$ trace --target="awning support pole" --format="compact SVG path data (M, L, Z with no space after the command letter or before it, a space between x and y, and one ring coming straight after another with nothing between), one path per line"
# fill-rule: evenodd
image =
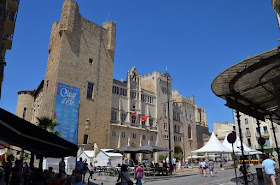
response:
M243 138L241 130L241 125L240 114L238 110L236 110L236 116L238 124L239 130L239 134L241 145L242 158L243 160L242 159L243 163L242 161L243 165L243 176L245 185L248 185L247 175L247 171L245 162L244 151L243 142Z
M31 169L35 168L34 167L34 153L32 151L31 153L30 166Z
M257 126L257 131L259 135L261 143L263 141L263 139L261 135L261 131L260 124L259 120L257 118L257 122L258 128ZM264 159L264 155L263 157L264 151L263 145L264 144L260 143L258 144L261 145L261 150L263 159Z
M278 156L278 160L279 166L280 168L280 162L279 155L280 157L279 152L279 151L277 139L276 137L274 124L272 119L272 115L270 115L270 119L272 126L273 133L276 147L276 151Z

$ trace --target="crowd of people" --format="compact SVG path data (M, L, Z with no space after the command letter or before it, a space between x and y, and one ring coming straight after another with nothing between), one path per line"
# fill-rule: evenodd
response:
M48 170L43 170L39 168L30 167L26 162L24 165L22 160L16 160L14 166L12 164L11 158L12 157L8 156L6 161L3 162L3 170L0 170L0 185L19 185L23 184L24 185L83 185L85 182L85 176L88 171L89 173L89 178L93 178L92 177L94 170L93 163L88 164L86 158L83 162L81 157L76 163L75 169L73 170L71 175L67 175L65 171L66 166L63 157L59 163L59 172L57 173L54 172L52 167L49 167Z

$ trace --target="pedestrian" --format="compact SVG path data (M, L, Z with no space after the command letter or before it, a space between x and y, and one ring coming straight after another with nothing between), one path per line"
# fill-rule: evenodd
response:
M94 172L94 167L91 161L89 166L88 164L88 169L90 174L89 178L91 178L92 180L92 176Z
M275 179L277 175L278 177L278 171L276 166L276 162L273 160L275 159L273 155L270 155L269 158L265 159L262 163L262 168L264 169L266 178L268 183L268 185L271 185L271 181L273 185L276 185L276 181Z
M201 173L203 176L203 173L205 177L206 175L206 169L205 162L206 161L202 160L201 165Z
M59 163L59 172L65 174L65 165L66 167L64 160L64 159L63 157Z
M134 162L132 158L130 158L129 163L129 167L133 167L134 166Z
M123 164L121 167L121 171L119 172L119 176L117 180L117 181L121 180L121 182L118 182L117 185L132 185L133 183L130 179L130 173L128 172L127 165Z
M212 159L210 159L209 164L209 170L212 177L215 175L213 174L214 172L213 173L214 169L214 163Z
M85 183L85 177L88 170L88 165L87 160L86 158L83 162L83 175L82 173L83 177L83 183Z
M174 157L172 161L173 161L173 164L174 172L176 172L176 158Z
M202 161L202 159L199 163L199 170L201 175L203 171L202 170L202 163L201 165Z
M79 161L76 162L76 167L75 168L77 173L82 175L83 173L83 168L84 164L82 160L82 156L81 158L80 156Z
M189 162L189 161L186 157L185 162L185 167L188 168Z
M47 185L51 185L53 180L53 171L52 173L53 168L51 167L49 167L47 172L46 173L46 183Z
M15 165L12 169L12 176L11 180L10 185L20 185L21 181L21 177L20 177L21 175L23 166L22 165L22 161L20 160L16 160L15 163Z
M142 185L142 178L146 177L145 176L144 169L143 170L143 166L144 165L140 164L139 165L136 169L135 173L134 178L137 180L136 185Z
M6 160L3 164L4 170L4 180L6 183L8 185L10 180L10 175L12 171L12 165L11 158L10 154L7 158L7 162Z
M112 167L111 158L108 158L107 167L111 167L110 168Z
M209 173L208 168L209 170L209 161L207 157L205 160L205 173L209 174L207 173Z
M169 158L167 156L165 160L168 165L169 163Z
M128 159L125 157L123 161L124 166L125 165L128 165Z
M177 171L179 171L177 172L182 171L181 166L181 159L179 159L178 162L178 166Z

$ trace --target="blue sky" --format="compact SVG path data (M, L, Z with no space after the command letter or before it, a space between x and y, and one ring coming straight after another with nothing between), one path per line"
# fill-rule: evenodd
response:
M246 0L224 1L218 0L210 1L206 0L198 1L176 0L155 0L151 1L145 0L105 0L101 1L91 0L77 0L80 7L80 13L86 18L100 25L106 21L117 21L117 34L114 71L114 78L118 79L125 78L128 70L135 66L142 75L155 71L165 72L166 65L173 80L173 87L185 96L194 95L196 104L206 109L208 122L211 132L213 121L223 122L228 121L233 121L233 115L231 110L224 106L225 101L215 96L211 90L211 84L214 78L225 69L246 58L276 47L279 43L279 31L275 15L269 0ZM7 65L5 69L5 76L3 84L2 96L0 107L15 113L17 101L17 92L21 90L29 90L36 89L45 75L48 56L48 46L52 23L55 21L59 21L63 0L34 1L21 0L15 32L12 50L6 52Z

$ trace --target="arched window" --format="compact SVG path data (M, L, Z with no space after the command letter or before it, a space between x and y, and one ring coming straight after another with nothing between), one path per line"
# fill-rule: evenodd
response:
M192 137L192 132L191 127L192 126L188 125L188 138L191 139Z

